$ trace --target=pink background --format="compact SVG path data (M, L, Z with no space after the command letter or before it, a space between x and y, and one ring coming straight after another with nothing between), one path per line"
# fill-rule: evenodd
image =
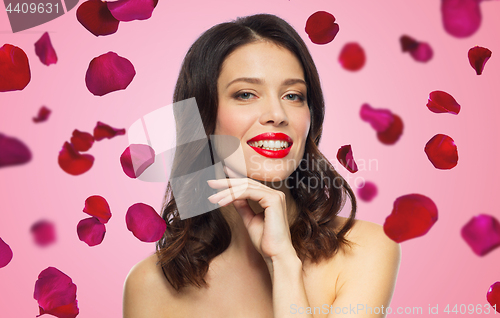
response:
M151 18L143 21L121 22L117 34L96 38L76 20L76 9L55 20L29 30L12 34L6 12L0 11L0 46L7 43L23 48L29 59L33 79L23 91L0 93L0 132L21 139L33 152L33 160L25 165L0 169L0 237L13 249L14 257L10 264L0 270L0 317L33 317L39 313L33 296L34 284L39 273L49 266L54 266L71 277L78 288L77 295L81 318L121 317L123 281L131 267L154 251L154 244L140 242L126 229L125 214L129 206L142 201L160 211L165 185L132 180L122 172L118 157L129 143L125 135L98 142L88 152L96 158L91 170L81 176L72 176L62 171L57 163L57 154L74 129L91 132L98 120L118 128L127 128L141 116L171 103L173 89L184 54L195 39L210 26L242 16L258 13L271 13L282 17L295 27L307 44L319 70L327 106L321 149L353 186L355 181L370 180L379 185L379 194L370 204L359 202L358 218L382 224L391 211L394 200L401 195L419 193L431 197L439 208L439 220L427 235L402 243L402 262L391 307L422 307L426 317L429 305L438 306L440 315L447 304L486 304L486 293L490 285L499 280L500 249L481 258L475 255L460 235L460 229L474 215L485 213L500 217L496 201L500 168L498 164L500 127L497 122L500 111L500 42L497 37L500 26L500 2L488 1L481 4L483 17L481 28L470 38L458 39L446 34L442 26L439 0L402 1L398 0L312 1L237 1L168 1L160 0ZM137 74L127 89L99 97L92 95L85 86L84 78L90 60L111 50L133 62ZM91 248L79 240L76 233L77 222L89 216L82 212L86 198L96 194L106 197L114 215L106 226L107 232L102 244ZM377 108L387 108L402 117L405 125L403 137L393 146L382 145L376 138L374 130L359 118L360 106L366 102ZM426 142L438 132L451 136L458 146L459 164L450 171L435 170L423 151ZM313 13L320 10L332 12L341 28L334 41L325 45L312 44L304 30L306 20ZM367 63L363 69L354 73L343 70L337 60L342 45L353 40L359 42L367 52ZM399 38L403 33L429 43L434 49L434 58L426 64L416 62L408 55L401 52ZM459 115L431 113L426 106L428 95L433 90L445 90L463 106ZM43 218L56 222L58 243L41 249L35 245L29 231L31 224ZM59 59L56 65L44 66L35 54L34 44L47 30ZM467 60L467 51L476 44L487 48L494 52L482 75L477 76ZM350 175L335 159L337 148L350 143L361 171ZM43 104L54 111L47 122L34 125L32 118Z

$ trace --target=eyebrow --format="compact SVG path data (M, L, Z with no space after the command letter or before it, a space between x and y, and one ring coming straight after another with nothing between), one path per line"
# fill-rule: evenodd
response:
M258 78L245 77L241 77L233 80L225 87L227 88L231 85L236 82L244 82L254 84L262 84L265 82L264 81ZM281 86L287 86L292 85L297 83L301 83L307 87L307 85L305 81L301 79L287 79L282 82Z

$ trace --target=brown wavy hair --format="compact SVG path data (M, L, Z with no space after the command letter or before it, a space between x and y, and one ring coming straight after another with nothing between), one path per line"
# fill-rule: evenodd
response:
M195 97L203 124L202 128L193 127L189 124L191 117L181 111L174 112L177 128L178 144L182 141L183 135L196 129L203 129L208 138L215 132L218 104L217 82L224 59L238 47L257 41L268 41L287 49L297 57L303 67L307 89L307 100L311 116L311 126L306 142L304 156L296 170L286 180L287 184L299 185L290 190L300 212L290 226L292 242L299 258L303 261L307 258L314 263L330 258L341 248L352 243L345 238L346 234L351 228L354 222L356 210L356 198L351 188L319 150L318 145L321 139L325 108L318 72L306 45L298 34L287 22L276 16L268 14L259 14L238 18L234 21L216 25L201 35L188 50L182 65L173 96L173 103ZM164 236L156 244L157 255L166 278L177 291L186 286L207 287L207 283L204 278L212 259L226 250L231 240L231 232L228 224L218 208L204 214L181 220L169 181L165 194L162 217L168 223ZM175 174L184 175L193 167L207 166L213 163L206 155L205 145L201 143L192 143L190 148L175 154L172 170ZM176 193L177 199L204 200L213 193L214 189L202 189L187 181L181 193ZM348 196L351 202L351 209L349 218L339 230L334 229L333 221L344 205ZM201 178L200 174L194 174L193 178ZM312 189L308 185L313 184L319 185Z

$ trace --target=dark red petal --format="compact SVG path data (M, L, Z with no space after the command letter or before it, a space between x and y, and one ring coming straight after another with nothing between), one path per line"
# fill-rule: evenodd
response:
M94 157L89 154L81 154L73 148L71 144L66 141L59 153L58 160L59 165L62 169L69 174L74 175L79 175L84 173L89 170L92 166L94 161Z
M441 11L443 24L446 32L453 36L460 38L467 37L475 33L478 29L481 23L481 14L479 6L480 0L441 0Z
M118 30L119 21L115 18L113 16L109 10L107 4L107 2L99 0L88 0L79 6L76 13L77 19L86 29L96 36L109 35L114 33Z
M93 134L96 141L99 141L105 138L110 139L116 136L117 135L124 135L126 131L125 129L117 129L113 128L110 126L99 121L98 121L94 130Z
M316 44L326 44L332 41L335 37L339 31L339 26L335 22L335 17L331 14L327 12L323 11L318 11L313 14L307 19L306 24L305 30L312 42Z
M430 93L428 101L427 106L429 110L435 113L444 113L459 114L461 107L451 95L443 91L434 91Z
M85 78L86 86L91 93L97 96L102 96L111 92L126 89L133 79L136 73L134 67L128 59L119 56L113 52L109 52L93 59L90 63Z
M166 229L166 223L151 206L143 203L137 203L128 208L126 215L126 219L127 229L132 232L135 237L144 242L154 242L159 240L163 235Z
M399 243L426 234L438 219L438 212L435 203L429 198L420 194L408 194L395 199L392 213L386 218L384 225L384 231L389 238Z
M351 148L351 145L345 145L340 148L339 149L337 153L337 158L340 163L349 171L352 173L358 172L358 168L354 160Z
M86 132L82 132L78 130L75 129L72 134L71 140L71 143L76 151L86 151L90 149L94 142L94 138L92 134Z
M0 133L0 167L15 165L23 164L28 162L31 160L32 156L31 152L27 146L21 141L13 137L9 137L4 135Z
M486 296L487 300L492 307L498 312L500 313L500 282L495 282L495 283L491 285L488 291Z
M406 35L402 35L404 36L401 36L400 41L403 53L404 52L410 52L416 50L419 44L420 43L411 37Z
M456 166L458 161L458 154L457 147L454 142L452 138L446 135L442 134L437 134L429 140L425 146L424 150L434 167L438 169L450 169Z
M117 20L121 21L144 20L150 18L154 9L156 5L155 0L119 0L112 2L106 2L109 9L111 13Z
M38 117L33 117L33 121L36 123L43 122L47 120L51 112L52 111L45 106L42 106L39 110L37 116Z
M363 187L359 188L357 191L357 193L360 199L366 202L369 202L377 195L378 191L377 186L373 183L369 181L366 181Z
M47 313L62 318L73 318L77 316L79 312L77 305L76 294L77 286L72 282L71 278L56 268L52 267L48 267L39 274L38 279L35 284L34 295L34 299L38 301L40 311L40 315Z
M154 163L155 159L155 150L148 145L138 144L131 144L125 149L120 158L121 165L123 170L125 174L131 178L136 178L140 176L146 169Z
M462 228L461 233L462 237L478 256L484 256L497 247L500 246L500 223L493 216L482 214L474 217L466 224Z
M30 82L31 76L28 58L23 50L18 47L8 44L4 44L0 49L0 92L19 90L24 89L28 84Z
M416 49L410 51L410 55L414 58L413 59L419 62L428 62L433 56L433 51L429 44L425 42L420 42Z
M339 55L339 61L343 68L350 71L357 71L361 69L364 65L366 60L366 56L364 51L362 47L357 43L353 42L345 44Z
M34 240L36 244L42 247L47 246L55 242L56 240L55 227L53 223L49 221L45 220L40 220L32 225L30 231L32 233Z
M389 127L384 131L380 132L377 133L377 137L381 143L388 145L391 145L397 142L402 134L404 125L401 119L398 115L394 114L393 115L393 120Z
M35 52L38 57L39 57L41 62L46 65L54 64L58 61L57 56L55 51L52 45L48 32L45 32L42 36L35 44Z
M468 57L470 64L476 71L477 75L481 75L484 67L486 63L491 56L492 52L488 49L483 47L475 46L468 51Z
M80 240L86 243L91 247L99 244L103 241L105 234L106 230L105 225L100 222L98 218L94 217L83 219L78 223L77 228L77 233Z
M99 195L95 195L87 198L85 202L85 206L83 210L86 213L97 218L100 222L104 224L108 222L112 215L110 209L109 205L106 200L106 199Z
M391 111L387 109L373 109L370 105L366 103L362 105L360 112L360 116L363 121L369 122L374 129L379 132L383 132L389 128L394 119L394 117Z
M2 268L9 264L12 259L13 255L13 253L9 245L4 242L2 238L0 238L0 268Z

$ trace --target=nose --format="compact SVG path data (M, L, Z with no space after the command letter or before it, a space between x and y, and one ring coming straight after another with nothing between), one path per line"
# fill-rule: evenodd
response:
M263 108L262 114L260 118L260 124L265 125L271 124L274 126L281 126L288 125L289 120L280 98L272 98L264 103Z

